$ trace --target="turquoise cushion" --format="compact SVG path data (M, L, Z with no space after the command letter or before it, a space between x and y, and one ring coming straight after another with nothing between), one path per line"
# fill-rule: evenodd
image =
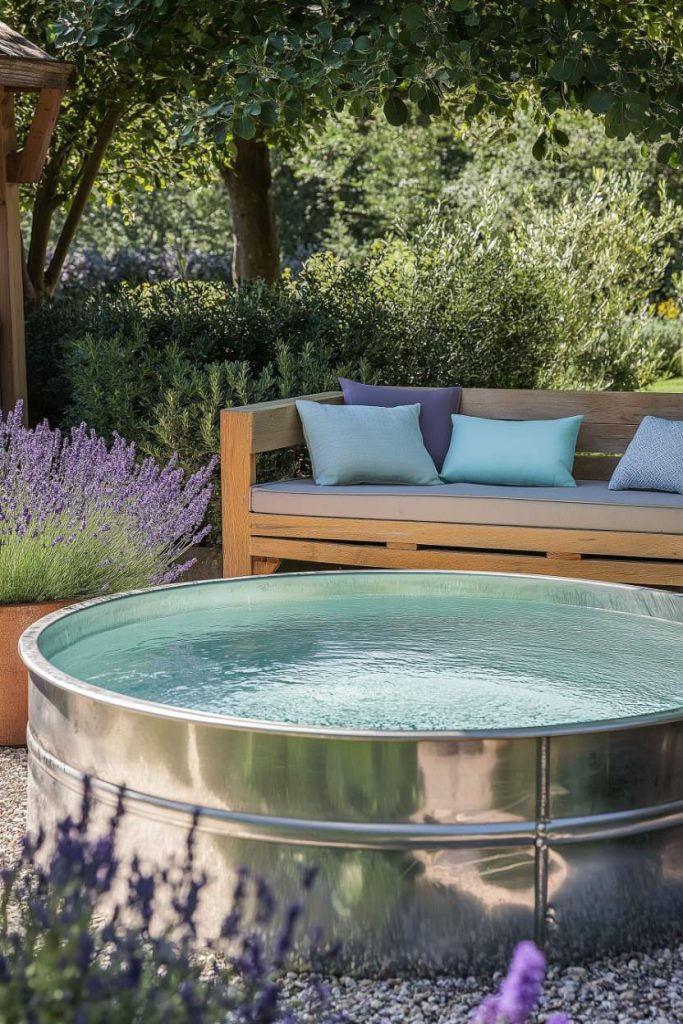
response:
M331 405L301 400L296 402L311 459L313 476L318 485L338 485L364 483L399 483L421 485L434 485L440 482L433 460L425 448L419 424L420 404L386 408L362 406Z
M572 471L578 433L584 417L578 416L549 420L511 421L454 415L452 439L441 473L442 481L449 483L463 482L497 485L553 487L576 487Z

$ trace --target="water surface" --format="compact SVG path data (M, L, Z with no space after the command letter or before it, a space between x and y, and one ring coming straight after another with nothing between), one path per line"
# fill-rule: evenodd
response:
M112 625L101 612L126 602L98 606L103 628L69 639L50 659L71 676L132 697L220 714L312 726L412 730L503 729L600 721L675 709L683 705L683 624L608 608L554 603L552 586L539 585L539 601L505 586L463 587L429 584L429 575L397 576L395 586L363 584L361 574L350 574L361 583L335 588L333 575L320 578L333 583L292 585L292 578L246 585L229 603L217 599L228 583L213 590L217 600L193 609L192 587L178 588L175 611L167 602L162 614L154 615L154 594L141 606L146 616ZM258 586L266 587L267 600L256 599Z

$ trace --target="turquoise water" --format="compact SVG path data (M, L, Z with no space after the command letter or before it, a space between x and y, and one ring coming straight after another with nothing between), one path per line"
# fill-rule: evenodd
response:
M72 638L49 658L71 676L132 697L226 715L314 726L415 730L515 728L595 721L669 710L683 706L683 624L639 615L505 595L459 594L435 587L432 594L414 586L409 594L349 592L337 594L328 582L318 593L312 586L282 590L283 600L233 600L192 610L192 588L180 588L182 608L154 616L154 599L145 607L148 617ZM239 595L257 594L243 587Z

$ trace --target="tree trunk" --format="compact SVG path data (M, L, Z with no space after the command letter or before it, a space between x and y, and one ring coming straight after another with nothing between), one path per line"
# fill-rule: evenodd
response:
M233 251L232 268L233 282L263 280L270 284L277 280L280 271L278 236L272 196L269 148L263 141L235 138L237 153L232 166L220 165L220 173L229 193L233 231Z
M63 224L53 253L45 275L44 286L49 295L53 294L57 286L63 268L64 262L75 237L107 149L122 116L124 108L119 103L109 108L100 124L93 147L84 163L76 191Z
M26 294L26 298L31 301L36 301L43 296L45 289L45 271L50 229L54 211L57 204L51 194L54 183L50 167L45 172L45 177L38 188L33 205L31 223L31 231L26 262L25 278L30 282L30 290Z

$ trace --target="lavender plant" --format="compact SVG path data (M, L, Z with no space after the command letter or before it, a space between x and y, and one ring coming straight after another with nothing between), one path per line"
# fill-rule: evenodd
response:
M189 833L184 860L158 871L147 870L136 857L127 865L117 858L116 839L122 812L121 799L105 834L92 839L89 824L90 799L88 786L80 818L59 823L53 852L42 867L44 836L24 838L19 863L0 874L0 1019L5 1024L215 1024L229 1020L237 1024L297 1024L296 1011L285 1005L279 981L301 917L301 904L280 908L267 882L242 870L236 884L233 901L223 925L221 942L209 945L208 956L196 953L196 914L206 879L193 865L194 830ZM305 1008L308 1019L326 1020L322 986ZM161 932L152 925L157 905L172 909L170 923ZM314 873L302 873L302 897L313 886ZM263 928L274 926L275 939L268 943L261 938ZM109 896L114 909L103 911L103 899ZM333 950L318 950L324 961Z
M506 975L502 982L497 994L487 997L475 1012L472 1024L525 1024L533 1014L541 997L546 965L543 953L530 941L525 941L518 944ZM565 1014L559 1012L548 1017L545 1024L571 1024Z
M211 479L216 463L215 458L186 480L175 455L163 469L151 457L138 462L135 445L115 434L111 446L82 424L64 435L58 430L51 430L46 420L31 430L22 425L22 407L20 402L4 420L0 412L0 604L86 597L175 580L193 564L195 559L183 559L189 548L206 537L211 527L203 525L212 490Z

